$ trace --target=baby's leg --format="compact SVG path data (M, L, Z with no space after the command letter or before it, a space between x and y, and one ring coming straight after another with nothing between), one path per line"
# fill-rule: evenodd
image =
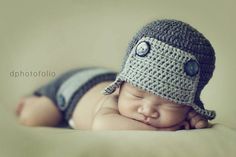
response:
M55 126L59 124L62 120L62 116L60 112L53 102L48 97L42 96L41 97L35 96L30 96L32 97L23 98L18 104L16 110L16 114L18 118L20 123L27 126Z
M72 70L67 72L63 74L62 74L53 80L37 89L33 92L32 96L25 98L22 99L18 104L16 109L16 113L18 117L21 124L29 126L55 126L59 124L62 120L63 119L61 113L55 104L57 102L56 97L57 92L61 84L70 77L78 71L80 69L74 69Z

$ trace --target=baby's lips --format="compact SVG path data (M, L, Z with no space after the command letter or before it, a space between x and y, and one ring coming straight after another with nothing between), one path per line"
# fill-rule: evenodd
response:
M153 119L153 118L142 115L142 118L139 118L138 121L140 121L144 123L149 125L153 126L155 126L151 124L154 124Z

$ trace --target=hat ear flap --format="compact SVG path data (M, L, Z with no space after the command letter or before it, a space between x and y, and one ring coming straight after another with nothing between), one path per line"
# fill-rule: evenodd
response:
M115 81L111 83L108 87L107 87L101 92L105 95L109 95L115 92L117 88L119 88L121 85L123 81L120 79L116 79Z

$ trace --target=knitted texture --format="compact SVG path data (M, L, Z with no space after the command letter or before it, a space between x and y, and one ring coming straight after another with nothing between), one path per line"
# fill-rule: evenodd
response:
M155 94L179 103L189 104L193 102L195 94L195 90L197 86L199 80L199 76L193 77L186 75L183 67L184 63L191 59L195 59L195 57L190 54L166 44L153 38L148 37L144 37L138 42L147 41L151 46L150 54L149 52L146 57L140 57L136 55L134 48L128 58L124 70L120 74L120 78L134 85L137 85L144 90L151 92ZM149 66L143 66L147 64Z
M215 67L215 53L209 41L199 32L188 24L175 20L159 20L150 23L143 27L133 38L128 47L126 55L120 72L117 76L116 81L112 83L109 87L105 89L104 94L110 94L115 91L115 89L119 87L122 82L125 81L137 87L170 100L179 104L191 106L194 110L208 119L212 119L216 116L214 111L205 110L202 102L200 98L201 91L211 78Z

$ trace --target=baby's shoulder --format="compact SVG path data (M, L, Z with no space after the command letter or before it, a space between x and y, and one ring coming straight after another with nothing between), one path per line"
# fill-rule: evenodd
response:
M102 105L100 106L104 107L116 109L118 109L117 105L118 103L118 95L112 94L110 95L104 96L104 98L102 102L101 103Z
M118 101L118 95L112 94L111 95L107 95L102 98L99 102L97 107L96 112L100 110L102 108L107 108L112 109L118 111L118 105L117 107Z

